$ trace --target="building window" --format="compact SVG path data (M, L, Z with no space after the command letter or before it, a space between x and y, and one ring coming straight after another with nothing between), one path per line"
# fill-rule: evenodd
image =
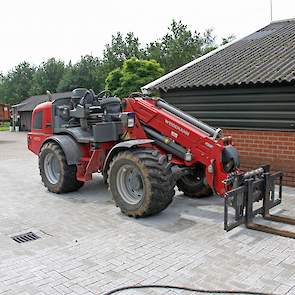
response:
M36 112L34 115L34 119L33 128L36 129L42 129L43 113L42 111L38 111L40 112Z

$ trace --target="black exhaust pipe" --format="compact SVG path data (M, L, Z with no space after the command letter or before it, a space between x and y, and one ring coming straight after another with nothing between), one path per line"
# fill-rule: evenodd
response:
M215 129L199 120L187 114L186 114L177 108L173 106L170 105L163 100L158 100L156 104L158 107L162 108L179 117L185 121L188 122L193 125L204 131L215 139L219 137L220 135L221 129Z

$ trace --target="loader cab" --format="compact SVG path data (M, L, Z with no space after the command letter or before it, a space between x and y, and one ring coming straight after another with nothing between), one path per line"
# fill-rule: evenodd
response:
M89 90L81 88L73 91L71 96L66 98L57 98L53 101L46 102L36 107L33 112L32 121L32 131L28 137L29 148L38 155L41 145L45 139L52 135L70 135L77 143L86 144L93 144L97 147L100 143L111 142L116 142L121 140L121 136L125 132L127 128L133 128L135 119L134 113L122 112L122 106L121 101L118 97L112 96L110 92L104 91L96 95L93 90Z
M38 154L43 143L46 139L56 133L57 133L68 124L68 120L64 115L60 114L61 110L66 109L72 109L79 101L83 94L83 90L78 93L72 93L77 95L71 97L65 98L58 98L53 101L48 101L40 104L35 107L32 113L31 126L31 132L28 133L27 138L28 149L36 154Z
M52 134L52 102L46 102L37 106L33 111L32 116L31 131L32 133L43 134Z
M52 107L53 133L59 133L63 131L63 129L70 127L75 127L79 126L79 122L76 120L71 120L70 113L71 110L75 109L84 95L87 90L87 89L83 88L79 88L72 91L72 95L69 97L63 98L59 98L55 99L52 103Z
M28 133L27 138L27 144L29 149L36 154L38 154L43 143L46 138L51 136L53 132L52 119L52 102L45 102L35 107L32 114L31 128L31 132Z
M97 145L104 142L118 141L128 125L128 120L131 114L122 112L122 105L121 100L117 97L113 96L110 92L106 90L96 94L90 89L81 88L73 90L71 98L64 98L56 99L52 104L52 112L53 134L68 134L79 143L93 143Z

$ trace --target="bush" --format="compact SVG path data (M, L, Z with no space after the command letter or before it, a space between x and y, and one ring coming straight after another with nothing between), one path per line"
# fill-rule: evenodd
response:
M140 60L134 57L125 61L122 66L110 72L106 79L106 89L112 91L112 93L120 97L125 97L129 94L136 91L140 91L140 88L150 82L158 78L164 74L164 70L157 61L153 60Z

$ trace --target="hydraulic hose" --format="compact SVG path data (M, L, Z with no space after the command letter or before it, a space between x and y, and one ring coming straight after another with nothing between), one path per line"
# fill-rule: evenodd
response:
M221 290L212 290L198 289L186 287L173 286L169 285L139 285L137 286L127 286L118 288L110 291L104 294L105 295L111 295L122 291L129 290L154 288L155 289L164 289L188 291L196 293L215 294L235 294L256 295L273 295L275 294L267 293L255 292L251 291L247 291Z
M216 138L218 137L221 130L219 129L215 129L201 121L183 112L177 108L169 104L162 100L158 100L156 104L158 107L162 108L186 121L202 130L207 133L214 138Z
M154 140L156 140L157 144L163 148L164 149L181 158L181 159L185 159L186 151L183 147L176 143L164 137L164 136L150 128L146 126L143 126L144 131L147 133L148 137Z

